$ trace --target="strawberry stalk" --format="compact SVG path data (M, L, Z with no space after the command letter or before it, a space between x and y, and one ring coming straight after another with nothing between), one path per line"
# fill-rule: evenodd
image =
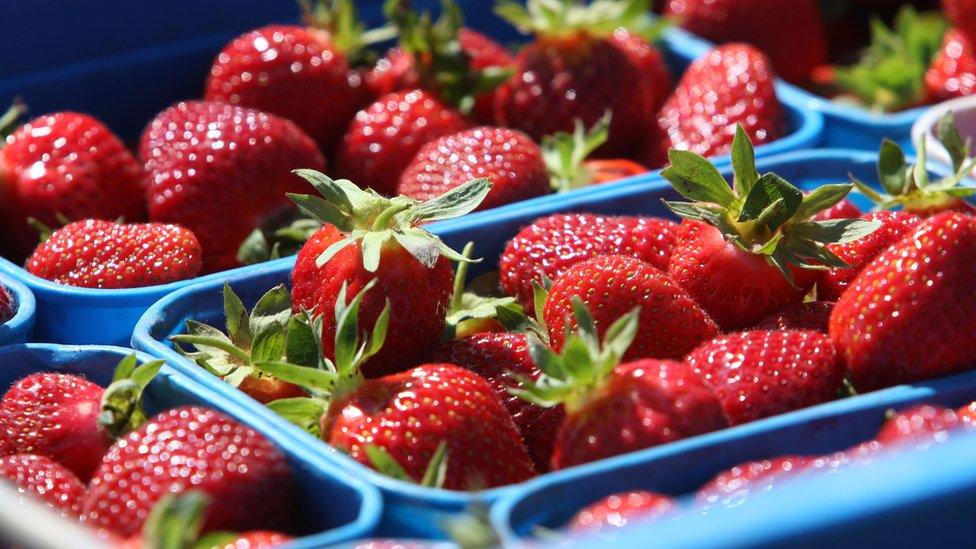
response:
M298 0L304 21L308 26L327 31L335 48L348 57L352 66L363 66L375 61L375 54L370 47L392 39L397 36L396 28L390 25L386 25L373 29L368 29L358 17L354 0Z
M161 360L152 361L139 365L135 353L124 358L116 367L111 384L107 387L103 393L98 421L99 426L115 440L137 428L148 419L143 409L141 399L145 389L159 371L163 364Z
M577 0L529 0L523 3L512 0L499 0L496 4L495 11L497 15L508 21L524 34L534 34L554 39L570 39L580 34L597 37L607 37L620 28L624 28L653 42L670 23L663 19L656 19L651 16L651 0L595 0L587 4Z
M504 309L509 313L517 315L522 313L522 309L513 297L505 297L483 296L470 291L465 291L465 287L469 264L472 257L474 246L474 242L469 242L462 251L462 256L470 260L458 263L455 274L452 298L447 313L444 338L445 341L457 338L462 338L477 332L479 326L499 318L500 310Z
M611 116L609 111L588 130L581 120L576 120L574 132L561 132L545 137L542 142L543 159L549 171L553 189L557 192L565 192L590 185L594 182L594 177L584 164L588 157L608 140Z
M19 119L26 111L26 107L22 101L16 99L4 114L0 116L0 149L4 146L6 138L14 132L18 126Z

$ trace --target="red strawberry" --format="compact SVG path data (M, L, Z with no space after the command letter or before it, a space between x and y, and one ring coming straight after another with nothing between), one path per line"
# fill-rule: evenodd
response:
M496 98L496 115L498 124L520 129L536 140L555 133L572 131L577 119L589 128L609 111L612 117L608 140L599 152L605 156L625 156L634 151L652 124L651 118L656 99L643 61L638 65L613 36L613 29L641 24L647 9L635 9L636 0L595 5L569 4L557 11L545 6L544 0L529 0L527 7L511 2L500 4L497 12L521 29L533 31L537 38L521 50L515 61L515 74L498 90Z
M467 124L458 112L448 107L429 92L418 90L396 92L383 96L357 113L338 149L336 161L336 172L349 179L367 184L381 194L394 195L401 175L423 145L439 137L460 132L466 128Z
M976 313L976 294L968 290L976 274L976 218L955 212L946 212L932 217L918 225L914 231L880 254L862 270L836 304L830 320L830 337L847 366L855 386L860 392L959 372L971 368L976 361L976 332L970 325Z
M85 492L85 486L73 472L48 457L30 454L15 454L0 458L0 476L14 484L21 494L30 494L41 499L49 506L58 511L67 518L77 519L81 511L81 502Z
M958 409L957 413L962 421L971 423L976 424L976 401L973 402Z
M580 214L556 214L538 219L522 229L507 243L499 261L500 285L507 294L514 296L530 311L533 307L533 282L543 282L543 277L554 280L575 264L600 255L613 254L631 255L661 269L666 269L675 238L676 225L670 220L648 217L604 216L584 213Z
M492 183L492 190L477 209L487 209L547 194L551 191L549 177L541 148L523 133L505 128L479 127L439 138L424 145L400 177L397 193L422 201L432 199L474 178L488 178Z
M831 207L821 211L812 219L817 220L825 220L838 219L857 218L863 216L861 211L851 200L845 199Z
M771 57L773 65L783 78L794 83L806 82L812 70L826 62L826 45L823 25L816 0L668 0L665 6L665 14L676 18L684 28L715 43L738 41L750 42Z
M236 254L241 243L252 230L291 207L285 192L303 190L307 185L291 173L296 168L322 169L324 161L314 142L291 122L254 110L217 103L196 101L179 103L157 115L144 132L140 144L140 151L151 177L149 192L150 217L153 221L183 225L196 235L203 249L204 272L212 272L237 266Z
M834 302L820 301L812 301L799 304L782 310L769 316L757 325L756 329L767 330L810 330L827 333L830 315L834 306Z
M967 96L976 93L976 48L973 44L973 38L967 36L957 29L950 29L944 36L942 47L925 74L925 89L932 101L942 101L957 97Z
M17 305L14 298L9 290L2 285L2 280L0 280L0 325L1 325L13 318L17 311Z
M753 494L766 492L781 484L812 465L811 459L799 456L785 456L773 459L753 461L735 466L719 474L698 490L696 497L698 504L705 506L719 505L725 507L736 506Z
M765 55L750 46L743 44L730 44L713 49L692 63L683 75L674 92L663 106L658 116L658 126L664 137L665 147L691 151L703 156L728 155L732 146L737 124L741 124L754 144L763 144L780 138L785 128L783 111L774 88L774 76Z
M0 226L4 231L0 251L19 260L25 257L38 243L38 231L27 222L30 217L53 227L61 217L73 220L88 218L111 219L122 217L131 222L144 219L146 210L144 196L145 174L138 162L115 135L99 121L86 115L70 112L60 112L36 118L11 133L0 152ZM0 122L2 127L20 112L16 105ZM6 135L6 128L0 127L0 138Z
M292 541L292 537L279 532L269 531L252 531L234 535L233 539L228 540L221 545L217 546L217 549L266 549L282 545Z
M514 395L509 390L518 385L509 373L515 373L535 380L540 374L528 352L528 343L525 335L517 333L486 333L446 342L434 353L432 361L455 364L472 371L482 377L490 383L497 397L510 413L536 467L539 472L548 470L556 433L564 415L560 407L545 408L537 406Z
M920 449L936 443L941 443L948 439L953 431L962 430L976 431L976 425L965 422L955 410L938 406L924 405L918 405L896 413L891 411L875 439L884 446L903 445L915 447Z
M624 28L619 28L613 31L611 41L628 56L631 61L641 72L651 92L652 98L652 110L657 111L671 93L673 85L670 70L660 50L651 43Z
M736 425L803 408L835 399L841 390L844 376L844 366L826 334L810 331L770 331L756 330L725 335L703 344L688 355L685 360L715 392L731 424Z
M837 301L850 284L867 264L887 248L900 240L920 222L919 216L903 211L880 211L865 214L862 219L880 222L880 227L870 234L856 241L831 246L831 250L851 267L845 268L833 268L823 273L817 284L818 297L826 300Z
M633 521L640 521L651 520L665 516L677 509L678 503L670 497L641 490L611 495L582 509L572 519L569 526L570 530L575 533L595 533L606 530L611 530L624 527Z
M92 288L133 288L157 285L194 278L201 270L201 247L193 233L179 226L155 223L145 224L120 224L108 221L86 220L69 224L57 230L32 253L27 262L26 269L36 276L67 285Z
M687 294L663 273L649 264L630 256L597 256L597 257L575 265L562 274L552 286L543 311L552 347L557 351L563 349L568 334L577 328L573 313L573 299L578 296L592 312L597 331L602 337L612 323L636 307L640 307L638 334L623 358L627 360L646 358L672 359L679 360L701 343L718 335L719 331L714 322Z
M168 493L179 493L191 488L199 489L211 497L212 503L208 511L204 530L224 529L237 530L268 528L275 529L288 523L292 500L292 478L284 455L259 433L216 411L198 407L184 407L163 412L117 442L104 457L93 477L83 505L83 518L90 526L107 529L122 536L129 536L141 528L154 504Z
M819 212L836 204L850 192L852 185L827 185L807 194L772 172L759 176L754 165L754 152L744 129L738 125L732 147L734 180L731 186L708 160L692 152L676 150L669 151L671 165L661 172L677 191L693 202L665 202L673 212L686 219L671 255L668 272L671 279L686 290L725 331L751 327L778 310L799 304L816 279L813 268L845 265L828 248L829 244L855 240L875 229L876 223L850 219L819 221L811 219Z
M951 24L957 27L964 33L971 37L976 38L976 3L972 0L941 0L942 8Z

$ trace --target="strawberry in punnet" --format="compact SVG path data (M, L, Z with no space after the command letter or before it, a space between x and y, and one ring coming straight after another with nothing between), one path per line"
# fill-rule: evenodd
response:
M530 337L530 355L543 374L535 381L522 377L516 394L538 405L550 407L562 405L566 415L557 435L550 466L556 470L662 444L723 428L728 425L719 403L711 391L703 385L693 370L683 363L664 360L647 359L621 364L621 360L640 329L637 310L625 315L608 328L601 345L592 316L577 297L573 304L579 331L565 340L562 354L558 355L534 336Z
M863 213L853 202L845 198L837 204L818 213L813 219L817 220L844 219L861 217Z
M715 393L732 425L736 425L830 401L838 397L843 385L844 365L826 334L812 331L786 330L756 330L723 335L705 343L690 353L684 360Z
M77 519L81 512L81 502L85 492L85 486L72 471L48 457L31 454L14 454L0 458L0 477L14 485L21 494L27 494L39 498L50 507L58 511L67 518Z
M0 326L14 317L17 311L17 304L11 292L2 284L2 280L0 280Z
M552 347L557 351L565 349L567 339L577 328L573 303L579 298L592 313L592 319L598 334L603 337L616 320L639 306L639 330L622 359L629 360L650 358L679 360L700 344L718 335L719 330L715 323L685 291L669 279L665 273L638 259L629 256L607 255L597 257L577 264L566 271L554 282L545 301L543 315Z
M653 112L657 111L671 93L673 85L670 70L661 51L652 43L625 28L618 28L613 31L611 41L628 56L633 64L637 66L651 91L652 98Z
M135 355L131 355L117 365L112 385L105 389L80 377L52 372L37 373L21 379L8 389L0 402L0 455L7 455L28 453L49 457L71 470L83 481L88 480L115 438L132 428L144 418L140 403L141 393L161 367L163 361L153 361L137 366Z
M370 190L363 190L347 180L334 180L314 171L300 170L299 174L313 184L324 198L302 195L289 195L303 211L324 224L300 250L292 274L294 312L311 311L323 318L322 344L325 357L334 358L333 342L337 327L330 312L335 310L339 289L344 286L357 293L375 278L377 290L364 297L359 321L367 329L372 329L389 299L396 313L390 320L390 336L382 350L368 362L363 371L370 377L402 371L416 364L439 342L445 327L445 318L454 288L450 261L470 261L418 225L426 222L455 217L473 211L490 191L491 184L485 179L473 180L429 201L421 203L406 197L385 198Z
M86 218L113 219L122 217L131 222L145 219L145 172L120 139L99 121L83 114L62 112L39 117L15 129L16 120L22 111L22 106L14 105L0 120L0 223L5 235L0 244L0 251L14 259L22 259L35 247L39 239L38 230L32 227L28 220L33 219L52 227L61 219L76 220Z
M633 153L651 127L656 98L643 63L639 63L613 38L615 29L626 28L638 32L649 29L649 2L645 0L596 0L588 4L573 0L531 0L525 5L509 0L497 2L496 12L523 31L534 33L535 39L521 50L515 61L515 74L498 90L496 98L496 121L501 125L520 129L537 141L556 132L571 132L577 119L589 128L609 111L613 115L607 142L599 151L602 156L620 157Z
M26 267L29 272L41 278L72 286L92 288L134 288L158 285L194 278L202 270L201 246L193 233L179 226L156 223L140 224L122 224L109 221L85 220L72 223L56 230L36 248L27 261Z
M499 260L500 286L506 294L516 297L520 304L529 311L534 311L534 284L556 279L573 265L600 255L616 254L633 256L659 269L666 269L675 242L677 225L671 220L649 217L605 216L595 214L556 214L538 219L520 230L506 245Z
M693 202L666 202L667 207L685 219L680 236L672 251L668 272L671 279L686 290L725 331L752 327L773 312L800 303L816 279L814 269L847 266L829 248L830 244L854 241L873 231L878 223L856 219L812 220L817 213L838 203L850 192L852 185L827 185L807 194L774 173L758 174L755 167L754 151L742 126L737 129L732 152L734 180L731 186L708 160L692 152L676 150L669 151L671 165L661 173L678 192Z
M879 431L875 439L883 446L909 446L920 449L946 441L951 437L953 432L964 431L976 431L976 425L964 421L956 410L939 406L927 405L918 405L899 412L889 411L885 422Z
M769 491L794 477L811 465L811 459L799 456L785 456L773 459L753 461L735 466L719 474L698 490L696 498L699 505L707 507L716 505L731 507L740 504L751 495Z
M830 318L830 336L847 367L855 388L859 391L868 391L968 370L976 363L976 330L972 329L972 320L976 314L976 295L970 290L976 274L976 217L955 212L944 212L922 222L901 240L885 250L861 271L838 301Z
M642 521L651 520L665 516L678 509L678 503L670 497L655 493L641 490L611 495L584 508L575 515L568 526L573 533L584 533L591 534L624 527L634 521Z
M976 93L976 41L976 35L967 35L956 29L949 29L944 35L941 49L932 61L925 74L925 86L927 95L930 101L937 102L959 97L968 96Z
M259 111L220 103L194 101L179 103L160 113L148 126L141 137L140 152L150 176L148 194L150 219L156 222L178 224L192 231L200 242L203 252L203 272L211 272L239 266L236 256L239 245L252 230L293 207L284 193L306 189L308 185L291 173L296 167L322 169L325 162L313 140L291 122Z
M827 333L830 315L834 306L834 302L824 301L810 301L786 308L769 316L757 325L755 329L764 330L810 330Z
M785 128L784 112L775 91L773 74L766 56L752 47L744 44L730 44L713 49L692 63L683 75L674 92L660 110L657 121L658 131L663 137L659 146L662 150L675 149L686 150L704 156L727 155L732 148L737 126L741 125L754 144L759 145L773 141L781 137Z

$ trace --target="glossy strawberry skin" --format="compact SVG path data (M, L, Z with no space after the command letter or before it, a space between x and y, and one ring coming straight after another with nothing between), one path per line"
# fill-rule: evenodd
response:
M960 29L960 31L972 38L976 40L976 3L972 0L941 0L943 10L950 23Z
M814 216L813 220L825 220L840 219L859 218L864 214L861 211L854 203L847 199L843 199L835 205L820 212Z
M768 330L810 330L827 333L830 315L834 306L834 302L820 301L813 301L786 308L769 316L757 325L755 329Z
M972 402L959 408L957 412L961 420L971 423L976 424L976 401Z
M271 25L248 32L231 41L218 55L210 71L204 95L205 100L238 105L263 111L291 120L316 140L323 151L331 151L338 142L350 120L366 101L364 85L360 76L351 69L345 55L332 44L327 32L313 28L285 25Z
M646 359L619 365L608 382L579 409L568 413L558 433L552 460L552 468L556 470L651 447L723 428L728 425L719 403L713 394L689 367L679 362Z
M477 209L483 210L551 193L549 174L543 159L541 148L526 135L516 130L493 127L478 127L441 137L424 145L401 175L397 193L422 201L430 200L473 179L488 178L492 184L491 191Z
M767 58L759 51L745 44L730 44L713 49L692 63L683 75L675 90L658 114L658 127L663 136L664 147L691 151L706 157L729 153L737 124L742 124L754 145L758 146L775 140L783 135L785 124L783 110L774 90L774 77Z
M588 506L577 513L570 522L569 529L575 533L587 533L591 534L621 528L634 521L645 521L665 516L677 509L678 505L676 501L667 496L646 491L640 490L612 495Z
M31 254L25 267L31 274L66 285L91 288L134 288L158 285L194 278L201 270L202 249L193 232L178 226L153 223L145 224L120 224L108 221L86 220L69 224L57 230Z
M826 402L837 398L843 382L844 366L826 334L810 331L755 330L723 335L703 344L688 355L685 360L715 392L731 424L736 425Z
M116 442L106 455L93 477L83 505L83 520L93 527L106 529L122 536L132 535L141 527L155 503L169 492L182 492L191 488L202 490L211 498L203 531L220 530L280 529L289 523L293 500L291 474L284 456L273 444L258 433L218 412L200 407L182 407L163 412Z
M896 413L887 419L877 434L875 440L884 446L909 446L917 448L921 448L947 440L953 431L976 431L976 425L964 421L958 412L950 408L923 404L911 407Z
M237 388L252 398L263 404L277 400L287 398L307 397L308 393L296 385L281 380L270 376L248 376L243 379Z
M369 187L384 195L395 194L400 177L422 146L439 137L456 133L466 129L467 124L460 114L444 104L429 92L417 89L406 91L394 92L381 97L358 112L348 128L338 149L336 159L336 173L364 187Z
M48 457L30 454L15 454L0 458L0 476L15 485L18 491L23 494L29 494L40 499L67 518L77 519L81 511L81 502L85 492L85 486L73 472Z
M537 219L519 231L506 245L499 262L501 288L509 295L515 296L522 305L532 310L533 294L533 282L542 282L543 275L553 281L573 265L599 255L612 254L632 255L658 268L666 269L675 239L676 224L669 220L647 217L607 216L584 214L557 214Z
M667 64L660 50L652 44L641 37L625 29L621 28L615 30L610 41L621 50L639 70L651 94L651 102L652 108L655 112L665 101L672 91L673 81Z
M306 191L309 185L291 172L298 168L324 169L324 160L313 140L291 122L256 110L212 102L193 101L179 103L157 115L141 136L140 151L151 179L148 194L150 218L156 222L178 224L190 230L197 236L203 251L203 272L212 272L239 266L236 256L240 244L251 231L276 215L293 207L284 193Z
M634 161L627 159L593 159L583 162L583 169L587 171L590 178L590 184L596 185L613 182L626 178L642 174L649 171L646 167Z
M976 218L955 212L948 212L931 217L921 223L901 240L885 250L866 266L838 301L830 320L830 336L845 362L855 387L861 392L958 372L972 368L976 354L976 333L972 322L976 311L976 295L969 290L976 274Z
M957 29L949 29L943 39L942 47L929 67L925 76L925 87L930 101L937 102L959 97L971 95L976 93L976 41L976 35L968 36Z
M11 292L7 288L2 285L2 281L0 281L0 325L10 320L15 316L17 309L17 305Z
M739 504L751 495L768 491L812 465L811 459L799 456L784 456L774 459L753 461L735 466L719 474L699 489L696 495L698 505L731 507Z
M535 474L529 457L509 414L497 399L489 383L472 372L452 364L425 364L402 373L367 381L351 394L333 403L322 421L322 435L325 440L354 459L370 465L364 449L368 444L384 448L416 481L420 480L438 445L444 440L447 445L447 470L444 489L475 490L506 485L526 480Z
M102 123L86 115L70 112L60 112L36 118L15 131L0 151L0 224L5 236L0 243L0 252L19 260L26 256L39 242L39 232L28 224L28 218L35 218L50 227L58 226L58 214L72 220L88 218L111 219L122 217L131 222L143 220L146 215L144 189L146 177L142 167L121 141Z
M681 359L698 345L718 335L718 327L688 294L675 284L661 271L638 259L626 256L599 256L573 266L559 277L552 286L543 311L552 347L558 351L562 348L567 332L575 331L577 326L572 307L573 296L579 296L592 313L600 337L618 319L640 306L639 327L637 335L624 356L627 361L643 358Z
M564 417L563 407L542 408L512 394L509 390L518 386L511 373L537 379L540 373L528 352L527 337L522 333L486 333L449 341L441 345L433 355L432 361L455 364L476 373L490 383L498 399L507 409L524 441L537 471L543 472L548 470L557 431Z
M100 429L97 422L103 391L102 387L76 376L54 373L38 373L19 380L5 394L0 402L0 455L28 453L46 456L69 468L83 481L87 481L112 443L110 437Z
M439 343L444 329L446 312L453 290L453 273L449 262L443 255L432 268L427 268L397 244L390 244L382 250L378 269L374 274L365 270L359 243L346 246L320 268L315 265L317 257L331 245L347 236L331 225L326 225L314 234L299 252L292 275L293 288L292 297L295 311L311 310L323 315L323 350L330 358L334 352L335 322L333 313L337 296L343 284L347 284L347 296L357 295L370 281L376 279L376 286L364 295L359 311L359 323L362 329L371 330L389 298L391 307L389 326L385 342L381 350L364 364L362 370L367 377L376 377L402 371L417 364Z

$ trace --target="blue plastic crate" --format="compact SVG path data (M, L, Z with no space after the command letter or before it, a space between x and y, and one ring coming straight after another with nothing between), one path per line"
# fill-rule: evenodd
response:
M149 414L184 405L203 405L223 412L260 432L280 448L286 455L295 478L299 531L302 537L288 547L316 548L371 535L376 527L382 506L381 498L376 489L359 480L351 478L291 438L269 427L244 406L214 394L165 365L146 390L144 404ZM122 348L99 346L65 346L42 344L27 344L0 348L0 386L4 390L18 380L35 372L54 371L81 375L103 386L110 383L114 369L120 360L134 351ZM140 361L152 359L140 353Z
M34 295L26 285L7 277L0 277L0 284L8 290L13 298L16 306L16 311L14 317L4 323L0 324L0 345L6 345L25 342L35 322L36 302Z
M493 501L517 488L510 486L473 494L419 487L382 476L334 450L271 412L175 352L167 338L183 331L186 319L193 319L219 326L223 326L222 291L224 280L212 280L177 291L152 306L135 328L133 346L154 355L166 358L175 369L244 406L252 406L276 428L334 461L342 468L380 487L387 503L382 524L383 534L429 537L443 536L436 523L446 515L459 512L472 503ZM478 213L456 220L431 224L429 228L454 247L461 247L470 240L475 242L476 255L486 259L472 266L472 273L493 269L506 242L523 226L541 216L560 211L575 211L611 214L642 214L670 216L660 201L677 197L660 179L648 178L628 185L602 188L586 195L564 195L545 202L529 203ZM877 156L873 153L824 150L793 153L758 160L759 172L774 171L796 184L806 187L847 180L850 173L866 181L874 181ZM226 279L246 304L251 305L266 291L277 284L289 284L294 259L284 259L242 271ZM542 477L554 482L573 473L550 473ZM731 171L726 167L723 173L728 176Z

